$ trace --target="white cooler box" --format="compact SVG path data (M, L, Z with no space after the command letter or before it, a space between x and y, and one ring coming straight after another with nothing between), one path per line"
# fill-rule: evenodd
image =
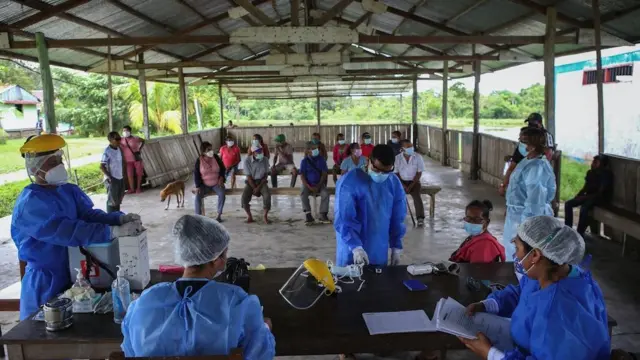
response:
M89 252L107 267L115 274L117 272L116 265L121 265L124 269L132 290L141 291L150 283L150 272L147 239L147 232L145 231L136 236L119 238L110 243L92 245L84 248ZM114 279L104 270L93 264L90 275L89 280L94 287L103 288L110 288ZM77 247L68 247L71 279L76 279L76 268L82 270L86 269L86 260Z

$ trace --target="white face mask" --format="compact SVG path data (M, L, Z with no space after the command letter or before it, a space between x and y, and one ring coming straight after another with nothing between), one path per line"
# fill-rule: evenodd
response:
M226 143L228 147L232 147L234 145L234 141L226 141Z
M128 131L124 131L123 134L124 137L130 137L131 135L132 134Z
M48 184L53 185L60 185L68 183L68 174L63 164L62 163L46 172L44 179Z
M214 157L214 151L212 150L209 151L205 153L206 156L211 158Z

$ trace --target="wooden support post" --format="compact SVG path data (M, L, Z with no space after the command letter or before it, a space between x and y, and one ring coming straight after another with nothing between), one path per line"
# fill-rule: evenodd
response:
M187 95L186 82L185 84L183 69L179 67L179 91L181 110L181 126L183 135L188 133L188 123L187 100Z
M110 132L114 130L113 123L113 96L111 68L111 46L107 46L107 82L108 92L107 101L109 129Z
M43 33L39 32L35 34L39 65L42 79L43 91L43 106L46 119L47 132L53 134L57 133L57 124L55 116L55 111L54 104L55 98L50 66L49 63L48 51L45 37Z
M140 69L138 78L139 82L139 89L141 96L142 107L143 121L143 131L146 140L150 139L149 119L148 100L146 82L146 74L144 69ZM140 53L138 56L138 62L143 65L144 62L144 53Z
M557 12L555 7L547 7L547 15L545 41L544 48L544 66L545 86L544 90L545 96L545 117L547 130L555 140L556 133L555 135L555 44L556 22Z
M470 177L471 180L478 180L480 168L480 161L479 126L479 118L480 106L479 102L480 98L480 90L479 90L481 71L481 61L477 60L473 62L474 72L474 83L473 106L473 131L472 154ZM474 56L476 53L476 45L472 45Z
M417 125L418 103L418 93L417 80L417 76L414 76L413 82L412 103L412 123L411 130L412 128L411 140L415 148L417 140Z
M224 128L224 104L222 92L222 85L219 81L218 84L219 105L220 109L220 128L221 144L224 144L225 135Z
M605 149L605 142L604 144L605 137L604 120L603 87L604 72L602 68L601 39L601 22L600 15L599 0L592 0L593 20L595 36L596 56L597 93L598 127L598 149L599 153L604 153Z
M448 105L448 61L444 61L443 72L443 78L442 101L442 128L443 140L442 142L443 146L442 157L441 162L443 166L447 166L448 164Z
M317 132L320 132L321 116L320 104L319 85L317 81L316 84L316 105L317 125Z

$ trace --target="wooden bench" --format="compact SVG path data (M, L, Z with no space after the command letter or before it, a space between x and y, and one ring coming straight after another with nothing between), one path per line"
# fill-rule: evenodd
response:
M611 206L596 206L591 212L591 217L597 222L592 225L592 233L599 234L599 223L602 223L612 228L614 233L613 240L619 240L622 244L622 256L629 255L630 251L635 253L635 257L638 257L638 247L629 247L628 240L640 241L640 214ZM615 236L615 233L622 235L620 236ZM609 235L608 231L604 231Z
M423 184L421 190L421 194L427 194L430 198L429 214L432 219L434 217L435 209L435 197L437 193L441 191L441 187L437 186ZM293 196L299 196L302 188L280 187L277 188L270 188L272 196L276 195ZM244 190L240 188L232 189L228 188L224 190L227 196L232 195L241 195ZM203 214L206 214L204 203L204 198L214 195L216 194L212 192L213 193L207 193L203 198L202 208ZM327 189L330 195L335 195L335 187L328 187ZM191 190L192 194L195 194L195 188Z

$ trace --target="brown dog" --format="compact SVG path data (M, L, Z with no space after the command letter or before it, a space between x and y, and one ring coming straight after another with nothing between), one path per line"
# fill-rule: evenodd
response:
M166 185L166 187L160 192L161 202L164 202L168 197L167 205L165 210L168 210L170 204L171 196L175 195L178 203L177 208L180 208L182 203L182 208L184 208L185 190L185 182L190 178L188 177L184 180L177 180Z

